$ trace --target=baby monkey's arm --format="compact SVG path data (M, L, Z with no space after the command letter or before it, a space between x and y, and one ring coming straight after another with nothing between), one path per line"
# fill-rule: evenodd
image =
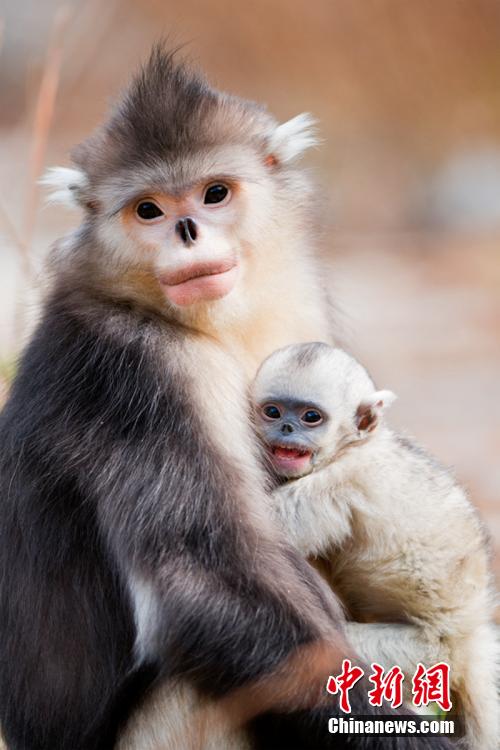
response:
M435 631L417 625L401 623L366 623L348 622L345 626L345 631L349 642L360 657L367 663L376 662L382 665L386 670L398 665L406 675L412 674L420 661L428 667L440 661L447 661L449 657L448 651Z
M274 512L287 537L305 557L324 554L333 547L341 545L351 532L351 515L349 507L345 503L337 502L331 488L331 482L324 476L325 472L318 472L287 483L277 488L272 495L272 503Z

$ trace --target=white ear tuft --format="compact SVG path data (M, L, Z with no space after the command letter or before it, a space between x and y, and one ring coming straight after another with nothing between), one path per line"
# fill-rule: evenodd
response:
M379 409L384 410L390 406L397 398L396 394L389 390L381 390L374 393L371 398L372 406Z
M85 173L77 169L64 167L54 167L47 170L39 182L42 186L47 187L50 191L47 198L47 203L58 203L73 208L82 206L81 193L87 185L87 179Z
M316 120L308 113L302 113L277 127L272 136L269 145L270 154L274 155L279 162L286 163L291 161L302 155L304 151L318 144L318 140L316 130Z

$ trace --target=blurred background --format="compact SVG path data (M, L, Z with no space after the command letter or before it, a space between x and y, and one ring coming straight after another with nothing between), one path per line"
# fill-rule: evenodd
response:
M221 88L264 102L282 121L304 110L318 116L323 145L307 159L322 189L326 223L324 249L344 340L369 368L379 384L400 394L392 415L394 424L408 431L454 469L470 491L490 529L495 545L495 571L500 574L500 95L500 4L499 0L254 0L250 3L189 0L78 0L63 5L56 0L0 0L0 377L5 387L16 356L36 315L39 268L50 242L78 221L78 215L45 206L36 182L46 165L69 164L68 151L97 125L108 105L159 36L167 35L173 45L186 44L184 51Z

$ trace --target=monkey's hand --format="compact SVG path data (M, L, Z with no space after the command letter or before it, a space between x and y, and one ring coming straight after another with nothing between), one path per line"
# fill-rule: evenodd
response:
M351 534L351 515L349 506L340 498L333 497L329 482L320 474L312 474L278 487L272 494L271 503L276 518L286 534L289 541L302 553L306 556L323 554L333 547L341 544Z

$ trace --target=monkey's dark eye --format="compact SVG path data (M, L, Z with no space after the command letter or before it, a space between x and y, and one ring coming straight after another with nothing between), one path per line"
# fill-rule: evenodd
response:
M322 422L323 418L320 412L314 409L310 409L306 411L301 417L301 421L307 424L312 425L316 425Z
M272 404L268 404L262 408L262 412L265 417L270 420L275 420L281 418L281 413L277 406Z
M204 196L204 204L215 204L220 203L228 196L229 192L228 187L222 184L214 184L206 188Z
M138 204L136 208L136 212L139 217L144 220L150 220L154 219L163 215L163 211L154 203L151 201L143 201Z

